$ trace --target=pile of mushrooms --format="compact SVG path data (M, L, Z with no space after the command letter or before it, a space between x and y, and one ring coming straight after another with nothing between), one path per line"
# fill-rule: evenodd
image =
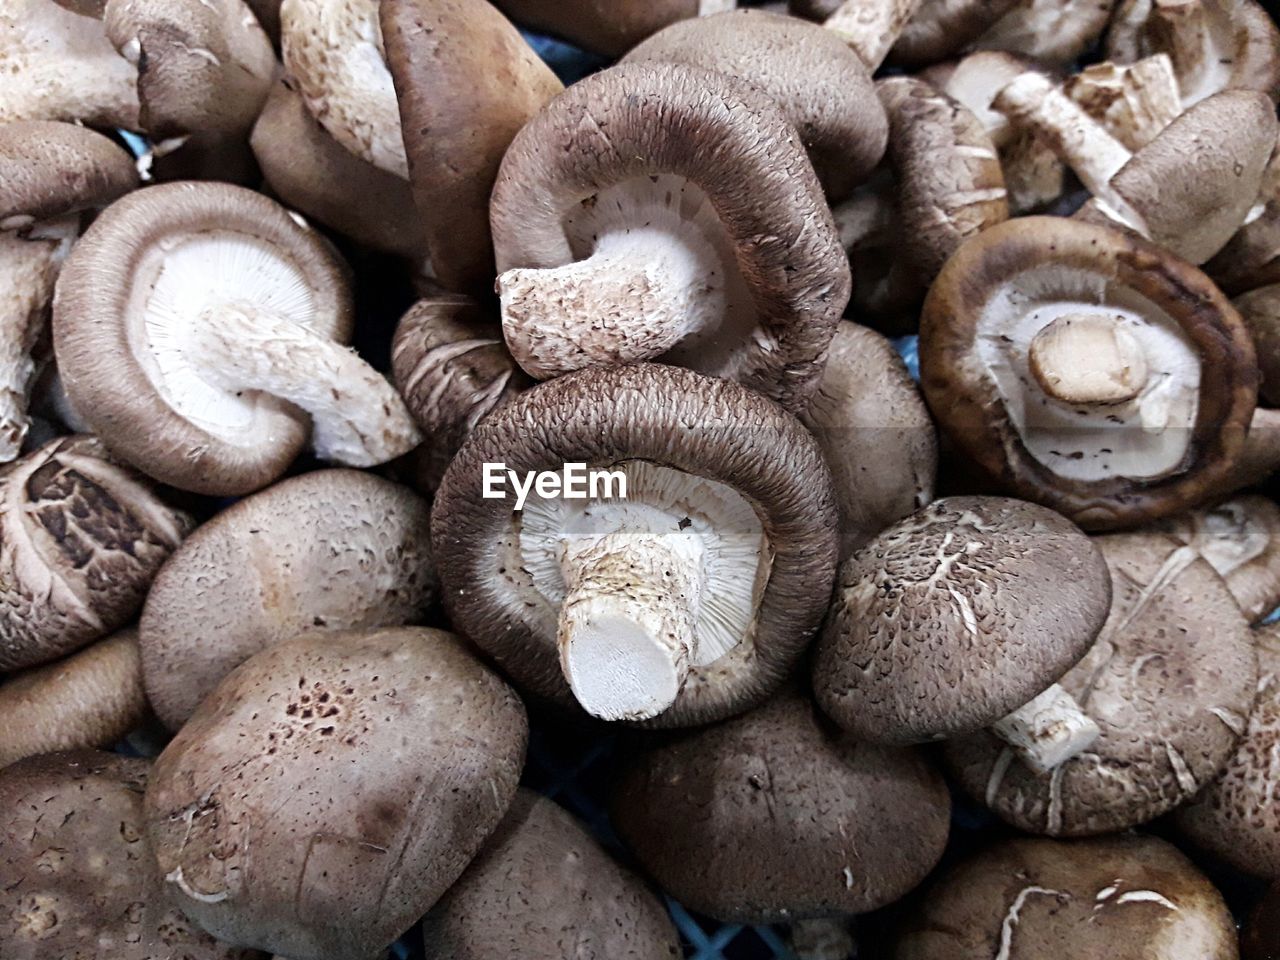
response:
M1280 950L1280 25L1258 0L4 0L0 28L0 958L286 960L779 960L1264 960Z

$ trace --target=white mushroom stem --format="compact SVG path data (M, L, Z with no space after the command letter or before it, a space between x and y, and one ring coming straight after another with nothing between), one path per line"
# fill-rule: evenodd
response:
M710 16L719 13L730 11L735 9L737 5L737 0L698 0L698 16Z
M798 960L848 960L855 955L856 945L847 920L827 918L794 921L790 929L790 948Z
M228 303L207 309L190 329L190 348L201 377L216 387L232 392L261 391L296 405L311 416L313 427L312 444L321 459L358 467L374 466L406 453L422 440L401 398L387 380L349 348L319 336L303 326L249 303Z
M514 356L525 370L538 379L548 379L590 365L636 361L660 356L693 331L715 324L725 313L725 272L713 248L689 231L679 237L664 229L644 227L601 233L590 257L555 268L517 268L502 273L497 280L505 336Z
M864 62L869 72L875 72L880 66L907 23L921 5L922 0L845 0L824 22L824 27L839 33Z
M1028 358L1031 371L1046 394L1064 403L1075 405L1106 405L1122 403L1139 397L1148 382L1149 368L1141 344L1125 327L1121 318L1101 313L1075 313L1059 316L1036 333L1030 345Z
M1090 66L1064 82L1064 91L1129 150L1137 150L1148 144L1182 112L1178 82L1168 55L1160 54L1126 65L1103 63Z
M1012 747L1024 764L1037 773L1047 773L1090 747L1100 735L1100 728L1081 709L1076 700L1059 685L1054 684L1022 707L992 725L991 730Z

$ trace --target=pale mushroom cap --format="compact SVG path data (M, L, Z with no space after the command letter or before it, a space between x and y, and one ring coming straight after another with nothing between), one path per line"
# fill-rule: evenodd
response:
M701 7L713 5L706 0L549 0L497 0L495 5L519 24L538 31L561 36L578 46L609 56L621 56L641 41L672 23L699 15ZM716 4L722 9L732 9L733 0Z
M343 633L310 633L255 655L223 681L156 761L145 799L146 828L171 901L213 934L298 960L362 960L406 932L460 875L514 798L526 746L527 720L519 698L448 633L422 627Z
M138 175L133 161L127 152L102 135L75 124L43 121L20 121L0 124L0 181L6 186L0 201L0 229L20 229L42 220L105 205L138 185Z

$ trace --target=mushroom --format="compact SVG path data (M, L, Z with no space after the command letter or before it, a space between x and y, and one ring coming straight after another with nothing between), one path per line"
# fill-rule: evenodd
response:
M1104 560L1089 539L1064 518L1036 505L995 497L942 498L884 531L845 562L813 664L814 694L820 706L840 727L862 741L904 745L955 736L991 726L1029 768L1044 773L1090 746L1099 731L1057 681L1088 651L1107 616L1111 587Z
M114 960L142 960L159 957L181 957L185 960L249 960L259 955L218 942L191 923L165 899L161 881L151 866L152 855L144 830L142 804L149 768L148 761L88 750L31 757L0 769L0 803L7 819L0 840L0 951L9 960L37 960L41 958L110 957Z
M836 33L857 53L872 74L877 71L911 19L923 8L924 0L844 0L828 13L823 22L825 28Z
M1241 741L1220 776L1172 816L1177 832L1192 844L1245 873L1274 880L1280 879L1280 807L1276 804L1274 758L1280 747L1280 627L1272 623L1255 631L1259 668L1257 697Z
M445 471L470 432L481 419L528 388L533 382L517 365L503 342L500 324L474 300L464 295L438 294L419 300L399 321L392 344L392 378L424 435L422 469L419 477L426 490L436 491Z
M252 655L308 629L345 630L419 621L433 600L436 586L429 540L428 504L409 490L375 476L352 470L321 470L283 481L240 501L200 527L159 571L143 608L140 627L143 667L149 697L160 719L172 729L179 729L224 676Z
M972 43L973 49L1002 51L1019 54L1047 63L1072 64L1092 47L1107 27L1115 0L1018 0L982 31Z
M936 432L930 415L903 361L889 341L880 334L850 322L840 322L834 335L822 380L801 419L817 439L833 475L839 512L840 557L842 561L883 529L932 501L938 457Z
M664 907L644 883L616 863L571 815L551 801L526 789L520 789L500 825L465 872L423 919L423 939L427 960L520 960L531 957L556 957L573 948L579 957L656 960L682 957L677 933Z
M1103 227L1062 218L1026 217L995 226L967 242L945 266L931 290L921 318L920 354L923 392L937 420L964 454L1015 495L1053 507L1089 530L1132 525L1182 511L1216 493L1241 454L1255 396L1257 373L1252 343L1237 312L1204 274L1157 246Z
M1128 533L1097 538L1113 581L1111 615L1090 651L1058 682L1102 732L1087 750L1055 767L1049 777L1040 775L1014 760L1013 750L985 731L948 742L945 748L946 763L962 788L1020 830L1054 836L1080 836L1123 830L1166 813L1193 797L1225 768L1246 728L1257 685L1257 658L1248 626L1225 583L1196 549L1158 533Z
M834 201L846 198L857 184L867 177L883 156L888 136L887 120L863 61L831 31L795 18L746 9L708 17L679 21L639 44L624 58L624 62L666 61L713 69L753 86L774 100L798 132L828 197Z
M402 935L451 886L501 819L514 796L526 748L527 720L519 698L448 633L424 628L305 634L258 653L225 679L157 759L144 798L144 823L171 901L213 936L299 960L364 960Z
M705 16L734 9L738 0L610 0L606 4L595 0L496 0L496 6L518 23L531 29L559 36L580 47L612 57L621 56L641 41L672 23L689 18Z
M56 439L0 471L0 545L0 579L4 601L0 606L0 671L14 670L55 660L127 625L140 608L154 574L190 529L190 518L163 503L151 482L112 461L96 438L79 436Z
M1280 955L1280 883L1272 885L1253 911L1241 938L1241 960L1271 960Z
M584 79L565 91L521 129L504 158L492 199L491 214L505 337L518 363L535 378L546 379L587 365L658 358L741 381L795 411L817 385L827 346L849 296L848 267L826 201L796 133L772 100L722 74L675 63L626 63Z
M773 403L739 385L671 367L639 363L580 372L534 387L496 409L476 425L444 476L433 507L432 538L451 622L531 692L608 719L652 720L663 727L704 723L749 709L778 687L818 627L829 596L837 552L837 515L831 479L816 443L799 422ZM590 469L573 479L566 463Z
M904 26L889 52L889 61L896 66L919 67L937 63L969 45L1009 10L1017 5L1018 0L923 0Z
M1251 290L1234 299L1233 304L1239 312L1254 341L1261 378L1259 390L1261 400L1271 407L1280 406L1280 282Z
M444 288L469 292L492 290L494 258L488 222L489 199L502 157L520 128L564 87L522 38L513 25L486 0L383 0L379 8L388 64L397 92L402 133L414 199L424 225L434 273Z
M1063 81L1063 92L1100 123L1129 151L1138 151L1154 140L1182 111L1177 81L1169 58L1161 53L1123 66L1107 62L1091 65Z
M1133 834L1072 842L1017 838L996 843L949 870L936 881L896 943L895 960L981 960L1062 956L1114 958L1124 960L1237 960L1234 922L1222 896L1180 851L1159 838Z
M1206 271L1222 289L1233 296L1266 286L1280 284L1280 149L1274 151L1264 174L1257 201L1244 222L1228 242L1205 266Z
M70 401L112 451L162 481L184 489L226 496L260 488L282 474L304 445L309 417L315 451L323 459L360 467L381 463L407 452L420 438L402 402L386 379L343 345L352 332L352 308L346 268L328 244L283 208L259 194L221 183L174 183L138 191L107 208L76 245L61 274L55 295L53 329L59 370Z

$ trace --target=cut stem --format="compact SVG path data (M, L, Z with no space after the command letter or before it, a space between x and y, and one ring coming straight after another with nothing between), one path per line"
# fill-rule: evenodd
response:
M862 60L870 73L874 73L881 65L909 20L921 4L923 0L845 0L824 22L825 27L841 35Z
M1040 774L1047 773L1090 747L1100 735L1100 728L1081 709L1076 700L1058 684L1054 684L1017 710L992 725L991 730L1012 748L1027 767Z
M1132 400L1141 394L1149 379L1149 368L1141 345L1117 317L1099 313L1078 313L1059 316L1036 333L1031 342L1028 357L1031 372L1046 394L1064 403L1074 405L1112 405Z

